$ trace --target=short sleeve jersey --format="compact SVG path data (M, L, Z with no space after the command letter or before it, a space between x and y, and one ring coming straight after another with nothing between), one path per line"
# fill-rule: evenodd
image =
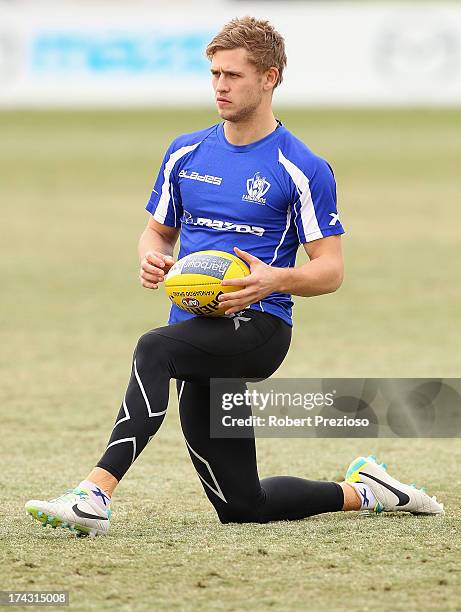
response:
M180 228L180 258L196 251L215 249L233 253L234 245L248 252L270 265L285 268L294 267L298 246L323 237L344 233L337 211L335 179L331 167L282 125L264 138L248 145L236 146L226 140L222 122L209 128L176 138L167 150L152 193L146 208L159 223ZM289 294L275 292L249 307L280 317L291 326L293 303ZM195 316L172 305L168 323L173 324Z

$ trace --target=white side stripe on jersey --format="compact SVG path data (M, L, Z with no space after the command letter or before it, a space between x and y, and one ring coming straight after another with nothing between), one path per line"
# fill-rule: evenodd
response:
M174 224L176 228L177 226L177 219L176 204L174 198L173 187L170 183L170 193L172 205L174 213Z
M277 257L278 251L284 240L291 223L291 204L289 204L287 209L286 226L283 232L280 240L274 252L273 258L272 259L269 265L271 265L275 262Z
M199 146L201 141L195 144L183 147L173 152L170 156L165 166L163 175L164 179L161 191L161 196L157 207L154 214L154 219L160 223L164 223L170 202L170 176L175 164L179 159Z
M309 186L309 180L305 174L294 164L284 156L279 148L279 161L284 167L296 186L299 196L300 205L299 212L301 219L301 224L304 231L306 241L316 240L316 239L324 237L319 227L315 211Z

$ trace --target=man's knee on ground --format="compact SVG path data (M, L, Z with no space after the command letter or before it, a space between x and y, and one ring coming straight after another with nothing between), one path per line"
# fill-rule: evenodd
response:
M242 500L230 502L222 505L216 509L220 522L224 524L235 523L262 523L267 522L261 515L259 508L259 504L253 500Z

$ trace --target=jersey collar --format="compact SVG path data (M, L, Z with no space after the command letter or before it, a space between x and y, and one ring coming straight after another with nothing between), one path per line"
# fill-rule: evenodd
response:
M224 122L217 125L217 134L219 142L228 150L238 153L242 153L252 151L265 145L278 138L285 129L282 123L277 118L277 126L275 130L262 139L246 145L234 145L228 142L224 133Z

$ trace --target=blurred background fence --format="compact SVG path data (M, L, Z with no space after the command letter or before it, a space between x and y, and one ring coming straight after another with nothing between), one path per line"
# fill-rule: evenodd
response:
M48 2L0 0L0 105L9 108L19 107L172 106L211 105L208 62L202 52L212 36L228 19L238 15L248 14L270 19L285 37L289 61L284 84L277 93L277 102L284 106L445 106L461 104L461 5L457 2L339 2L214 0L161 2L73 1Z

